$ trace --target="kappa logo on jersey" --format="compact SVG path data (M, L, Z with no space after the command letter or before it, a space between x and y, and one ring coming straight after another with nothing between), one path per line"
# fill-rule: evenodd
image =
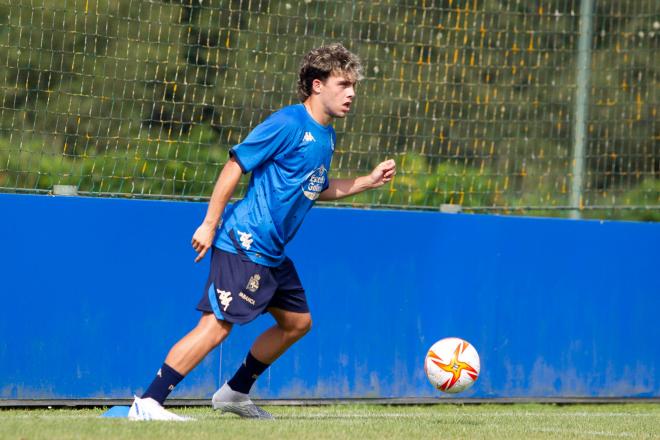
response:
M218 298L221 305L224 306L223 311L226 311L229 305L233 299L232 296L231 292L218 289L216 289L218 294Z
M243 232L236 230L239 235L239 239L243 248L247 250L249 250L254 240L252 238L252 234Z
M255 275L251 276L246 287L246 289L254 293L259 287L259 283L261 278L259 274L253 274Z
M302 141L305 143L315 142L316 141L311 132L305 132L304 136Z
M327 178L327 171L324 165L321 165L307 176L302 186L303 193L308 199L312 200L316 200L321 192L322 192L326 182Z

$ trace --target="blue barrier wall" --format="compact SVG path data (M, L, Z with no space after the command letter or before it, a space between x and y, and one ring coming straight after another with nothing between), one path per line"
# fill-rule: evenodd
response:
M561 220L411 212L315 208L288 249L306 286L314 320L314 330L280 359L257 383L255 396L271 398L312 397L387 397L439 395L424 378L423 357L431 344L444 336L460 336L475 344L481 356L482 374L476 385L461 397L568 396L660 396L660 284L659 271L660 224ZM190 239L207 206L200 203L74 198L0 194L0 299L0 398L63 398L128 397L145 389L173 343L196 323L199 314L194 310L205 283L209 261L194 265ZM237 368L254 336L274 322L268 315L247 326L235 328L228 341L205 360L174 392L180 397L207 397Z

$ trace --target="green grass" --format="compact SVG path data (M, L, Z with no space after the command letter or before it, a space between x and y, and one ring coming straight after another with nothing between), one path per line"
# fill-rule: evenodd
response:
M195 421L186 423L166 422L130 422L126 420L98 418L102 409L0 410L0 439L34 440L39 439L201 439L249 439L254 440L277 439L382 439L391 438L412 439L431 438L444 439L594 439L603 438L660 439L660 404L600 405L471 405L465 406L444 404L429 406L403 406L351 405L308 407L269 407L277 421L259 421L243 420L232 415L218 414L207 408L177 408L176 413L195 417Z

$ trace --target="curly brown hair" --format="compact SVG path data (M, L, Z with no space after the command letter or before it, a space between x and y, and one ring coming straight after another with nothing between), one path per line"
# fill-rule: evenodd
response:
M354 82L362 79L362 66L359 57L348 50L340 43L333 43L313 49L303 57L299 70L299 75L297 93L301 102L304 102L311 94L313 80L318 79L324 82L332 73L343 76Z

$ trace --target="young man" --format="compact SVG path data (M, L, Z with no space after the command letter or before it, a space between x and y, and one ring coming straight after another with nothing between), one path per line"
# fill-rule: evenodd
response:
M250 133L243 142L231 149L229 160L222 170L212 194L205 219L193 235L192 246L198 254L196 263L211 250L211 270L202 298L197 307L203 315L195 328L172 347L155 379L141 398L136 397L128 416L134 420L182 420L186 419L164 409L162 404L172 390L205 356L228 336L234 324L243 324L268 311L277 322L256 339L235 375L212 396L213 408L237 414L242 417L271 419L272 415L253 404L248 395L256 378L294 343L310 330L312 322L304 290L291 260L284 255L284 247L293 237L315 200L334 200L381 186L393 178L396 168L393 159L382 162L368 175L352 179L327 179L336 138L331 123L333 119L345 117L353 103L356 83L361 77L360 60L339 43L315 48L305 56L299 71L298 94L302 103L286 107L270 116ZM229 208L225 209L242 175L252 172L246 196ZM222 227L215 236L222 215Z

